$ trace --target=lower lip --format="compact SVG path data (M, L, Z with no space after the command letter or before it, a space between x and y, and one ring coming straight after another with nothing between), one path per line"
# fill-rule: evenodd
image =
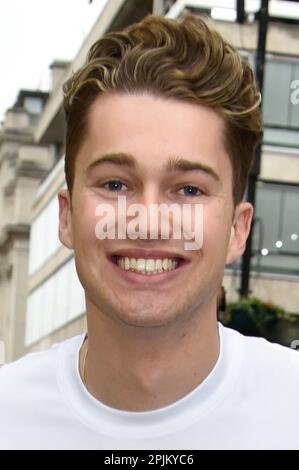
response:
M148 274L142 274L129 270L123 270L118 264L113 261L111 257L108 257L109 261L123 279L139 284L160 284L169 281L176 278L176 276L184 271L189 263L190 262L183 261L178 267L173 270L160 273L147 275Z

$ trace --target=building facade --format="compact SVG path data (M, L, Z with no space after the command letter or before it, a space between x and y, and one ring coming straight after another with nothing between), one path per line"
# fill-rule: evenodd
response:
M55 162L55 149L53 145L49 146L35 145L33 137L33 132L35 125L47 99L48 95L40 92L21 90L14 106L6 112L5 119L0 134L0 275L0 339L5 346L5 358L10 360L22 354L24 349L24 339L26 319L26 310L28 267L29 239L32 203L41 180L45 177Z

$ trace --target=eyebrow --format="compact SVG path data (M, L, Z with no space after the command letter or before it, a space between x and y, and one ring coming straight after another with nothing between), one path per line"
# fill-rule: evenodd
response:
M194 161L179 157L169 157L169 158L165 167L166 171L173 172L179 172L200 171L206 173L218 182L220 182L220 178L213 168L209 166L199 162ZM136 159L130 154L120 152L118 153L111 153L103 155L90 164L86 170L88 172L104 163L110 163L114 164L118 166L124 166L136 170L138 165Z
M166 166L166 169L169 171L176 172L199 171L203 172L209 175L214 179L220 183L220 176L216 173L214 169L209 166L202 163L193 161L178 157L173 157L175 158L170 157Z

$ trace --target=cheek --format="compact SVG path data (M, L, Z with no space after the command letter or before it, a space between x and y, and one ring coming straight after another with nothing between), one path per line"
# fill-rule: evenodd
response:
M102 220L110 220L109 225L115 226L114 221L114 216L106 218L106 213L101 215L97 214L97 209L102 202L96 193L82 190L79 197L77 197L77 203L74 212L73 218L74 248L78 261L79 262L84 265L84 260L88 259L90 265L96 265L101 254L107 250L107 249L111 244L116 242L112 239L107 238L101 239L97 236L99 230L98 225ZM106 234L107 229L106 221L103 225ZM108 204L112 211L114 206L113 204ZM114 207L114 215L116 211Z
M96 201L91 200L87 198L81 197L76 200L77 204L74 208L73 219L73 225L74 241L77 249L81 251L82 249L86 249L86 245L93 245L97 242L95 231L96 224L98 220L96 213Z
M209 206L205 208L204 214L203 235L203 250L213 252L215 256L213 257L219 256L223 257L226 252L229 241L230 233L230 215L227 209L221 201Z

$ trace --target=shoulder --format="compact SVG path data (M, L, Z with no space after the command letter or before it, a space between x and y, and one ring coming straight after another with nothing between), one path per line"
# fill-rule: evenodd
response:
M82 335L79 335L52 345L51 347L43 351L29 353L15 361L4 365L0 369L0 407L5 405L8 402L26 401L26 398L32 400L36 394L42 394L42 390L47 388L50 385L56 382L56 370L59 363L59 353L63 350L70 348L78 344Z
M0 449L39 448L40 443L43 447L52 439L50 431L57 423L57 419L64 419L66 411L66 404L61 385L58 378L61 370L61 365L64 361L68 361L69 366L75 365L76 355L79 348L82 335L52 345L46 351L29 353L17 360L3 366L0 370Z
M254 371L255 374L262 376L266 373L266 377L276 379L280 381L283 379L290 381L295 382L299 385L299 352L293 349L276 343L272 343L263 338L259 337L246 336L232 329L222 326L225 337L229 340L235 343L237 351L242 351L244 361L243 365L247 368L246 372L249 374Z

